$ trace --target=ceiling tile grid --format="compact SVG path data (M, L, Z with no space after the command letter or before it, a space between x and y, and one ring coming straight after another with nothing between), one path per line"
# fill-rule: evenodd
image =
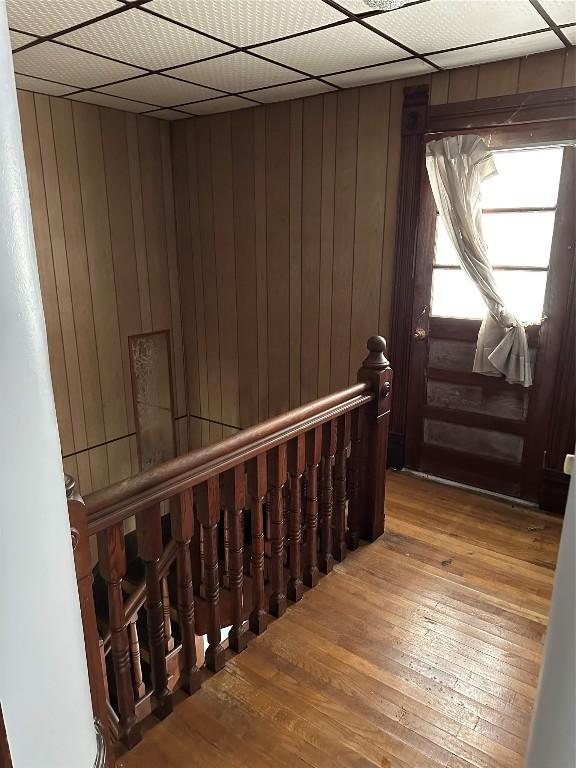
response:
M215 58L171 70L170 74L175 77L192 81L202 85L230 92L237 92L259 88L268 85L283 83L300 79L305 76L277 64L243 52L238 52L229 55Z
M187 115L215 113L335 90L556 49L576 42L576 1L567 0L413 0L393 11L375 11L362 0L6 0L17 87L135 112L147 112L160 119L182 119Z
M240 47L256 44L298 33L346 19L345 15L320 0L248 0L182 0L154 0L148 8L156 12Z
M126 81L102 88L101 91L125 98L129 98L161 106L170 106L208 99L223 95L218 91L161 75L153 74L130 81Z
M15 52L13 56L15 73L26 74L65 83L73 84L81 88L91 88L111 82L136 76L142 73L140 69L86 52L67 47L53 42L44 42L38 45Z
M64 43L69 44L97 53L105 52L110 57L149 69L158 70L205 58L232 50L229 46L160 18L134 9L121 13L62 36L58 39Z

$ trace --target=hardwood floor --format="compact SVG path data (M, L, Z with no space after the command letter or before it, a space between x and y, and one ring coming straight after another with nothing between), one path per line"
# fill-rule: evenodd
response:
M118 761L123 768L210 768L237 768L241 766L385 768L510 768L521 767L538 675L561 525L561 520L501 501L399 473L390 473L387 495L387 531L381 539L352 553L297 604L205 684L200 692L179 702L173 714L146 733L143 742Z

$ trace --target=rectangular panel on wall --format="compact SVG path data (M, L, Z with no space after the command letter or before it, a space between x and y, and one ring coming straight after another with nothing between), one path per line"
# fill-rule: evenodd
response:
M490 459L502 460L519 464L522 458L523 438L518 435L508 434L491 430L459 425L430 419L424 419L424 443L438 446L465 453L469 459L473 460L474 454L486 457Z
M487 389L480 384L476 386L434 380L428 379L427 384L427 404L432 406L488 415L503 418L524 421L527 413L528 395L525 389L518 387L508 387L497 390L492 388Z
M169 336L168 332L157 332L150 334L139 335L130 338L130 348L136 422L137 439L141 469L144 470L175 457L176 448L173 411Z

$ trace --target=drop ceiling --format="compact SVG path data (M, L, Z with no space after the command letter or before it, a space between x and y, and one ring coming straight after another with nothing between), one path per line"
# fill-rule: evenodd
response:
M572 0L415 0L394 11L372 10L361 0L97 0L6 0L17 87L167 119L220 112L382 81L568 47L576 41L576 2Z

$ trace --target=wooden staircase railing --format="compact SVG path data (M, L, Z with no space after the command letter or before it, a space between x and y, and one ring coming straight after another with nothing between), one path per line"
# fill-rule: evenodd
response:
M245 649L251 636L264 633L270 616L281 617L290 602L300 601L305 588L311 588L363 538L372 541L383 533L386 457L392 372L385 357L385 340L377 336L368 340L369 353L358 373L358 384L251 427L217 444L184 455L93 494L82 501L68 477L67 492L94 714L108 743L109 765L113 766L112 743L116 738L130 750L141 738L140 721L150 713L164 719L173 709L173 690L178 687L191 694L200 687L203 666L214 673L224 667L228 650L238 653ZM135 517L137 549L143 579L128 583L124 522ZM105 585L104 616L96 617L89 536L97 536L98 552L97 575ZM162 502L169 502L169 538L162 517ZM208 636L204 661L198 635ZM226 643L222 641L222 627L230 626Z

